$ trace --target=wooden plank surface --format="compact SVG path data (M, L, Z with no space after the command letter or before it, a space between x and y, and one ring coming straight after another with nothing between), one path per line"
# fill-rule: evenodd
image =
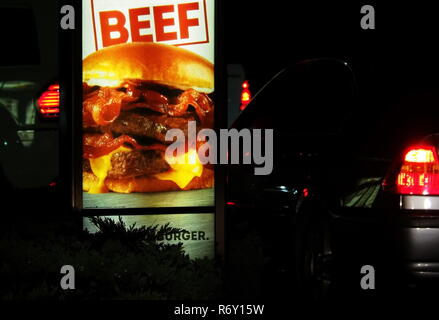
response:
M214 188L206 189L183 191L162 192L152 193L133 193L127 194L115 193L93 194L83 193L83 208L87 209L102 208L148 208L167 207L214 206Z

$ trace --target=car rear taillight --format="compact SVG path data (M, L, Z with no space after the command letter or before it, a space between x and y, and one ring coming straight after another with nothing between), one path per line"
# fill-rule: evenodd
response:
M247 106L251 100L251 93L249 89L249 83L247 80L242 83L241 102L240 110L244 110Z
M431 146L415 146L406 150L403 157L401 165L399 165L399 169L390 173L385 179L383 185L384 189L399 194L422 195L439 195L439 163L438 154L436 148Z
M53 118L59 116L60 109L60 101L59 84L51 84L46 91L44 91L38 99L37 102L38 109L42 117L47 118Z

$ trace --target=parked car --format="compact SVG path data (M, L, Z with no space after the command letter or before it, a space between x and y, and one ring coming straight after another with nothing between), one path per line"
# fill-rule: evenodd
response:
M0 0L0 28L2 32L2 47L0 51L0 181L3 192L16 194L22 192L27 192L29 197L39 190L55 188L58 175L59 132L58 123L59 110L58 61L58 14L57 1L44 1L30 0L18 3ZM22 199L17 205L33 202Z
M435 120L439 91L432 90L401 99L398 103L386 101L371 106L358 99L354 74L346 62L330 59L316 59L302 62L282 70L256 95L234 124L234 128L274 128L274 171L269 176L254 176L252 166L244 165L231 166L228 175L229 217L235 221L243 219L275 234L288 234L282 238L272 236L272 249L280 251L295 279L297 287L311 296L327 295L329 288L346 287L361 291L361 266L371 265L377 273L377 287L390 289L422 285L425 279L430 281L439 276L439 210L438 167L439 128ZM416 110L422 104L422 111Z

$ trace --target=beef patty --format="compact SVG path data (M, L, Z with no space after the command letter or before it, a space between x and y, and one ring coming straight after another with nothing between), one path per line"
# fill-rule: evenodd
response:
M153 150L134 150L130 152L117 152L112 155L111 162L112 167L108 173L107 177L115 179L134 177L146 175L152 175L169 170L169 164L165 161L164 156L161 152ZM83 165L83 172L92 172L89 160L84 158Z
M118 118L110 125L104 128L104 131L109 130L117 135L120 134L126 134L130 136L135 136L145 138L149 138L157 140L161 142L166 142L165 137L168 130L176 128L182 130L187 137L187 133L188 121L195 121L195 117L193 115L189 114L183 117L172 117L168 115L160 114L142 114L129 111L127 112L122 112Z

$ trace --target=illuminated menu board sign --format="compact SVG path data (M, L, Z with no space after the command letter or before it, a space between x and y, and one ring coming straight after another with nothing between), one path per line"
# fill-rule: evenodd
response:
M214 129L214 103L212 97L214 90L214 0L83 0L82 39L82 97L82 184L83 196L82 205L83 209L106 208L145 208L214 206L214 166L200 162L198 151L206 141L191 140L201 129ZM171 146L185 152L168 152Z

